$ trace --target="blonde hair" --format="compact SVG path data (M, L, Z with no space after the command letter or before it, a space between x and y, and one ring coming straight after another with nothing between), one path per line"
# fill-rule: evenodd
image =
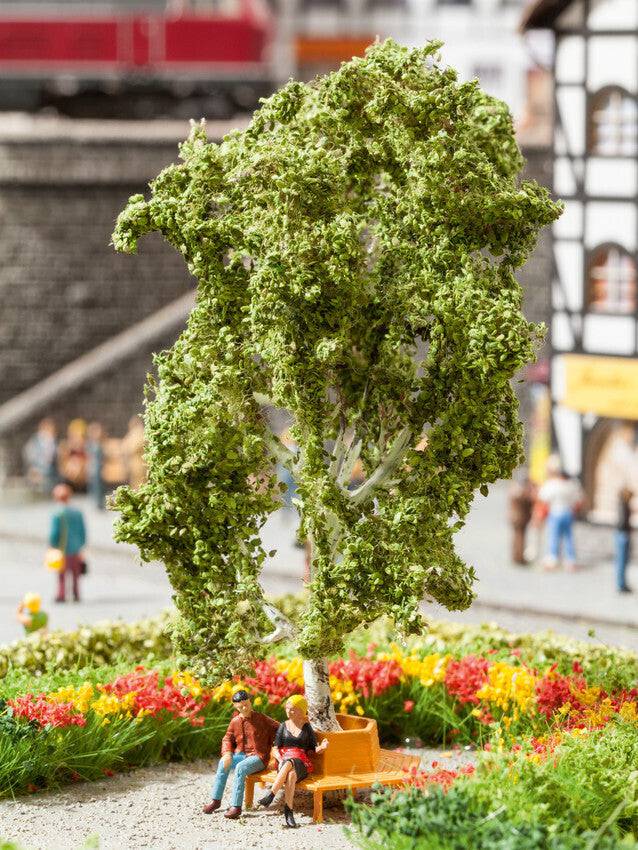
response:
M303 695L299 694L295 694L290 697L286 700L286 705L290 705L294 707L299 708L306 716L308 711L308 706L307 701Z
M23 605L29 612L33 614L37 613L40 609L41 605L41 598L39 594L28 592L30 593L26 593L23 599Z

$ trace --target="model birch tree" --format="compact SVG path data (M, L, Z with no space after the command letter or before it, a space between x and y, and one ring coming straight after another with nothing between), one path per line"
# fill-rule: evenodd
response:
M412 51L389 40L309 84L292 81L263 103L248 128L211 144L201 124L181 147L181 162L165 169L151 185L150 199L135 195L117 220L115 248L134 253L139 237L156 230L181 254L198 283L197 302L176 345L156 357L158 378L148 380L145 420L148 482L135 492L122 487L117 493L118 539L138 545L143 559L165 562L178 611L175 644L200 674L218 678L241 672L264 651L263 610L276 625L272 636L293 639L302 658L311 719L318 728L335 728L326 657L341 650L346 633L386 613L404 635L423 629L418 607L424 598L462 610L472 603L474 571L456 555L452 538L463 523L476 490L509 475L521 460L522 432L510 379L532 356L540 331L521 314L522 291L514 275L533 247L539 231L561 213L544 188L518 179L523 164L507 107L438 63L436 42ZM296 629L265 601L258 579L265 559L259 531L269 515L281 506L275 463L285 464L297 482L302 533L311 544L311 576L307 606ZM263 405L287 410L298 450L290 451L270 429ZM349 490L350 473L359 459L365 472L364 483Z

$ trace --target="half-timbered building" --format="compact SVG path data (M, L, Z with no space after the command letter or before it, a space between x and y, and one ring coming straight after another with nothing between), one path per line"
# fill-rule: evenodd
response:
M636 459L636 423L638 419L638 306L637 283L638 240L638 0L535 0L525 11L522 30L551 29L556 37L553 64L555 119L553 137L553 184L555 193L565 201L565 212L553 227L554 273L552 282L551 365L552 421L557 447L566 471L581 478L589 498L590 519L604 522L613 521L618 490L626 485L638 492L638 465Z

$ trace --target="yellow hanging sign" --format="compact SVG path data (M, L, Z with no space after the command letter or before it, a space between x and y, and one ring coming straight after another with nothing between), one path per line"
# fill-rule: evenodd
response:
M591 413L610 418L638 420L638 359L630 358L603 357L583 355L562 355L561 359L564 366L565 393L561 403L566 407L584 413Z

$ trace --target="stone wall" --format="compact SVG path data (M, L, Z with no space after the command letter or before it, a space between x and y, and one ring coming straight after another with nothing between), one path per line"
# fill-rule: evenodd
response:
M553 275L553 254L550 228L545 228L541 233L536 247L528 262L518 271L517 276L524 290L524 298L523 311L528 320L535 322L543 322L549 330L551 319L551 283ZM547 187L552 187L552 162L549 147L525 148L523 152L527 160L524 177L535 180L540 184ZM520 415L525 427L526 445L529 444L529 425L532 413L532 400L529 382L514 384L520 403ZM549 344L547 336L537 358L541 360L549 358ZM527 370L523 370L521 377L525 377Z
M145 191L148 181L178 157L178 142L188 134L188 122L119 125L115 122L73 122L60 119L1 119L0 132L0 405L187 292L194 284L180 256L155 233L141 240L138 255L120 255L109 244L115 221L130 195ZM44 414L54 417L61 430L72 417L101 420L113 435L122 435L131 416L142 408L142 389L146 373L152 368L152 350L140 350L137 357L72 392L1 438L7 474L20 472L20 447ZM152 346L157 351L172 344L175 333ZM214 125L211 135L219 135Z

